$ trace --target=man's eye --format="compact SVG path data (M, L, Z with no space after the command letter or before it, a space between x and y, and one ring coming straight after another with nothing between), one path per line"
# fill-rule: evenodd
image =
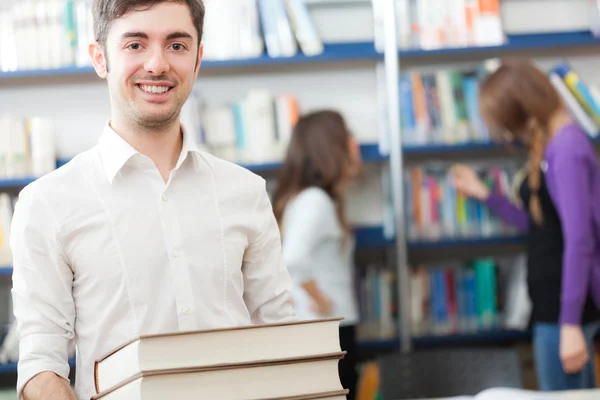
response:
M140 48L140 44L138 43L132 43L134 44L130 44L128 47L133 50L138 50Z
M177 44L173 44L173 46L172 46L174 50L178 51L183 49L183 45L179 44L175 43Z

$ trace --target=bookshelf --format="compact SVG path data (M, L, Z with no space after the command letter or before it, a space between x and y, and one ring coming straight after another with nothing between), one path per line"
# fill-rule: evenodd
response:
M474 253L496 254L521 252L526 242L526 237L520 234L484 236L473 236L433 239L411 239L408 233L406 203L406 187L404 183L404 174L416 161L435 162L449 158L464 161L480 158L505 158L510 151L507 147L488 141L466 141L449 144L443 142L405 143L403 124L393 116L388 116L392 148L397 142L400 151L390 151L390 162L392 166L392 184L394 188L394 201L396 240L399 310L398 332L400 332L398 341L387 345L397 345L404 351L409 351L413 348L459 344L490 343L507 343L529 340L531 336L529 331L493 329L468 333L415 335L412 331L410 290L412 261L417 258L444 260L451 254L454 259L470 259ZM559 59L568 55L594 54L600 44L600 38L593 35L589 30L577 29L554 32L550 30L540 33L506 34L503 44L475 46L444 46L428 49L399 45L394 52L398 40L397 35L402 29L400 22L384 14L398 12L389 5L382 16L385 24L395 25L395 29L384 28L385 56L387 67L399 75L413 71L434 71L482 62L489 59L506 56L549 57ZM398 108L402 119L403 97L401 84L393 77L387 83L397 89L398 103L393 102L393 106ZM599 143L596 137L593 142Z
M245 58L225 60L211 60L203 61L201 66L202 70L219 70L239 68L275 66L282 68L286 66L301 66L307 64L332 63L341 63L357 61L377 61L382 59L383 55L375 50L373 42L350 42L348 43L334 43L324 44L324 51L320 54L313 56L307 56L301 53L288 57L271 57L266 54L253 58ZM35 79L36 83L42 80L57 77L73 77L82 76L97 79L94 69L88 66L78 67L74 66L51 69L40 69L0 72L0 84L18 79Z
M500 56L504 53L512 54L522 52L564 49L575 50L600 44L600 38L596 38L588 31L575 31L571 32L551 32L536 34L521 34L507 35L506 44L494 46L464 47L457 47L434 49L402 48L397 51L399 61L410 64L427 62L439 56L443 56L447 61L449 56L459 59L464 57L483 59ZM290 57L278 57L274 58L264 54L259 57L253 58L226 60L210 60L202 62L202 70L234 68L277 66L282 68L286 66L300 66L304 64L334 63L343 63L351 61L383 61L386 55L376 50L373 42L325 43L323 53L315 56L307 56L301 53ZM87 76L97 78L92 67L64 67L55 69L41 69L0 72L0 83L19 78L41 79L61 76L65 77L74 76ZM360 1L343 0L330 2L336 5L350 3L361 4ZM322 6L329 4L317 2Z

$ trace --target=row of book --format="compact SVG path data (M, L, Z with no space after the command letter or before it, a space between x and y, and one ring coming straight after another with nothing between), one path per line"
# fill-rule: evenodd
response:
M203 39L205 60L223 60L259 57L266 51L270 57L289 57L301 52L311 57L323 52L323 45L304 0L205 0L206 13ZM0 7L0 71L33 70L92 65L87 46L94 41L92 6L92 0L20 0L8 9Z
M517 233L516 228L502 221L496 216L481 202L464 196L454 188L449 170L450 166L442 163L406 168L404 177L406 216L407 231L409 240L435 240L457 238L503 236ZM505 165L490 165L485 164L473 165L489 188L493 191L514 200L513 182L517 171L515 167L509 163Z
M413 71L401 74L399 78L399 90L401 109L401 121L402 143L409 145L442 144L452 144L472 142L489 142L490 138L479 112L479 80L480 70L463 71L450 69L441 69L435 72L425 72Z
M389 268L385 268L379 265L374 264L365 266L365 268L357 268L356 277L356 291L359 308L360 322L357 330L359 338L364 341L389 340L397 337L398 311L397 281L395 272Z
M257 163L278 162L282 160L294 127L299 117L300 113L298 102L295 96L285 93L274 93L265 88L257 88L248 91L245 96L238 100L225 104L208 104L200 94L194 91L184 106L181 116L183 126L196 137L196 142L213 154L224 159L244 164Z
M503 27L500 0L396 0L396 6L398 33L398 40L400 48L413 48L434 49L448 47L486 46L503 44L506 39Z
M519 297L519 291L525 284L526 276L510 269L521 267L518 257L503 263L491 258L482 258L459 263L447 263L443 265L420 265L410 271L410 289L411 333L414 337L471 334L483 331L495 331L507 329L525 330L527 326L530 308L527 298Z
M572 117L586 132L591 137L596 138L600 130L600 92L596 86L586 84L581 78L573 66L566 62L562 62L555 65L548 71L548 75L555 88L559 93Z
M6 113L0 115L0 178L19 178L35 176L41 176L56 169L57 158L56 153L56 127L51 119L36 116L26 118Z
M479 81L488 73L492 72L500 64L494 59L481 64L475 68L461 70L457 69L441 69L433 72L413 71L402 73L399 78L399 84L402 142L406 145L488 143L492 140L479 112ZM590 137L597 137L600 130L600 91L595 85L587 85L569 62L560 62L550 68L547 72L549 79L566 105L571 115L582 127Z

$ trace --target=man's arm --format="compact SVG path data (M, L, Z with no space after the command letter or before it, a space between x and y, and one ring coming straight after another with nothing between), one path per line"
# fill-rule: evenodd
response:
M77 399L69 384L69 382L55 374L56 373L47 371L41 373L30 380L26 385L22 393L22 399L25 400L51 399L52 400L77 400Z
M28 400L53 400L76 399L69 385L68 342L74 335L75 308L72 296L73 273L62 252L59 236L59 227L46 202L33 188L29 187L22 191L16 206L11 229L10 244L13 256L13 308L18 329L19 341L19 356L17 390L19 397Z
M245 289L244 299L250 313L253 323L271 323L296 319L293 302L291 278L283 262L281 247L281 241L279 229L263 182L263 187L258 197L258 201L253 210L255 224L254 235L244 255L243 266L244 285Z

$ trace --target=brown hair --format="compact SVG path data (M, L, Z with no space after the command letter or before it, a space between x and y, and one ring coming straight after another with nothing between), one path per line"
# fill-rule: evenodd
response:
M113 21L120 18L132 10L144 8L149 9L157 4L165 2L184 3L188 5L190 10L192 19L198 34L198 44L200 44L203 35L203 31L205 11L203 0L94 0L93 9L94 33L95 39L104 49L112 20Z
M529 172L528 182L531 193L529 204L529 209L533 219L536 223L541 224L543 217L539 198L540 178L540 165L543 160L544 150L549 137L549 125L552 118L562 107L562 102L560 96L547 76L530 62L519 59L510 59L502 62L499 68L483 80L480 87L480 109L482 117L489 129L492 137L505 141L520 141L527 145L528 150Z
M346 181L353 162L349 147L351 135L342 116L338 112L329 110L322 110L305 115L300 118L295 127L288 147L286 157L278 177L277 187L274 193L273 204L275 216L281 228L284 210L289 201L303 190L310 187L318 187L325 191L333 200L335 204L337 216L344 231L349 234L349 227L345 211L342 187Z

